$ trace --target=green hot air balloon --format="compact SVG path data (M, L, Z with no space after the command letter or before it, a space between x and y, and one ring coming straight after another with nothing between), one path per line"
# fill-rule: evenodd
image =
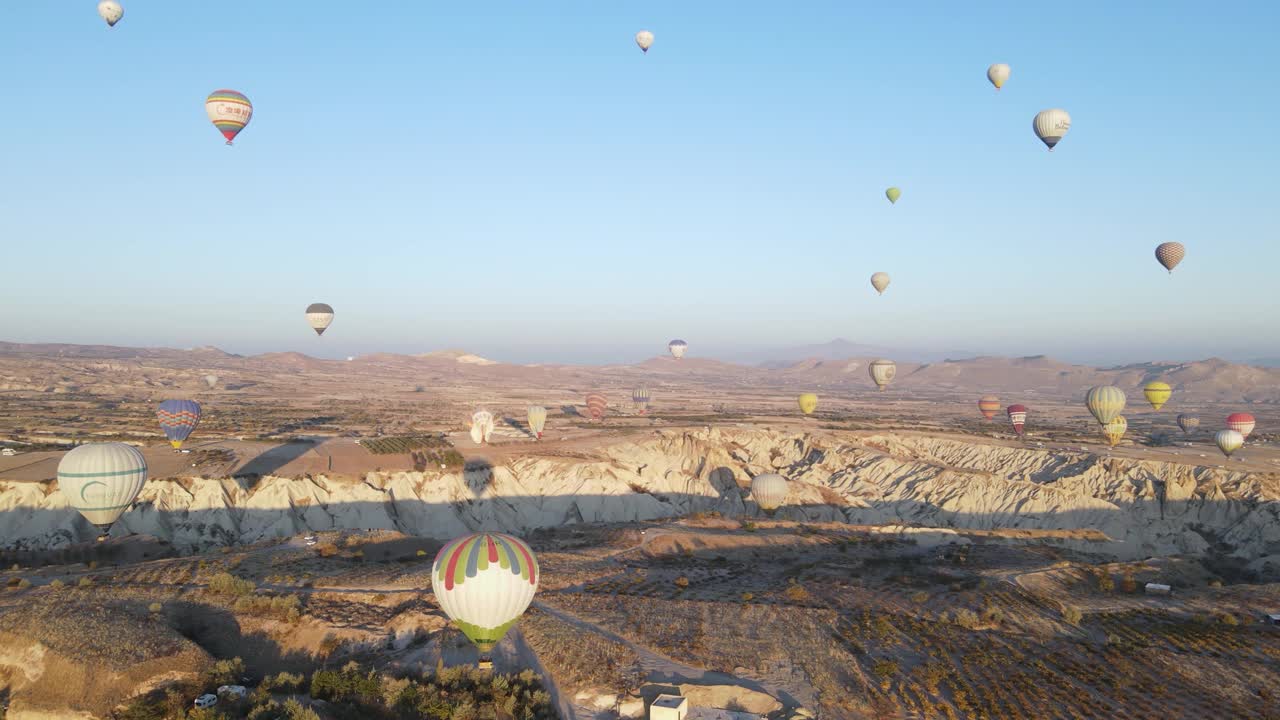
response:
M893 204L895 204L901 196L902 192L898 187L889 187L885 192L887 199Z

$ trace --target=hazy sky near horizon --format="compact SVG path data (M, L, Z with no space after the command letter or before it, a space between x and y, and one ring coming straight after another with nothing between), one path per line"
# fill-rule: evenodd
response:
M1059 14L1033 4L726 1L483 3L224 0L215 6L169 0L124 0L125 18L111 31L96 17L93 1L13 0L0 30L0 64L6 69L0 169L0 340L217 347L238 353L295 350L321 356L458 347L512 361L623 361L659 354L673 336L689 340L691 356L847 339L877 346L1055 357L1085 362L1280 356L1277 140L1280 3L1077 3ZM204 97L221 87L241 90L254 102L255 118L230 149L205 117ZM1069 110L1073 128L1051 155L1031 132L1034 113L1053 106ZM304 324L303 308L315 300L333 304L338 318L319 340ZM1187 258L1171 277L1153 260L1154 245L1170 239L1187 244ZM1000 94L984 78L990 63L1009 62L1013 75ZM877 269L894 277L882 298L868 284ZM640 28L657 35L647 57L633 43ZM892 184L904 191L895 207L882 194Z

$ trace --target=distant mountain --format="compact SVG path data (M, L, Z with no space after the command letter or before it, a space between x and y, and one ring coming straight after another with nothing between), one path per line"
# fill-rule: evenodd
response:
M733 360L770 368L785 368L795 363L813 359L830 361L852 358L873 358L884 357L907 362L934 362L952 358L972 357L975 353L964 351L924 351L858 343L840 338L826 343L737 353L732 356Z
M242 356L230 354L214 347L202 347L183 350L168 348L139 348L102 345L90 345L47 343L28 344L7 342L0 342L0 357L24 357L98 359L171 359L189 361L206 361L238 358Z

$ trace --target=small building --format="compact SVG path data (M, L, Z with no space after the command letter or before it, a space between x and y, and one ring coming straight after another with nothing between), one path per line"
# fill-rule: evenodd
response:
M194 700L194 706L197 708L207 708L215 706L219 700L215 694L202 694Z
M1152 583L1147 583L1145 586L1145 593L1149 595L1169 595L1171 592L1171 586L1166 584Z
M682 696L663 694L657 696L651 704L649 716L650 720L685 720L688 713L688 700Z
M248 692L246 687L241 685L224 685L217 688L217 695L220 697L228 697L232 699L241 699L247 696Z
M1267 614L1264 618L1264 623L1275 626L1280 626L1280 613L1273 613Z

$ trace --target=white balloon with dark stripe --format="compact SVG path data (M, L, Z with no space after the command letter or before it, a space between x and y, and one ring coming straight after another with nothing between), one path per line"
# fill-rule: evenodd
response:
M63 457L57 468L58 486L70 505L105 534L136 498L146 481L148 470L145 458L137 448L122 442L84 444L74 449Z

